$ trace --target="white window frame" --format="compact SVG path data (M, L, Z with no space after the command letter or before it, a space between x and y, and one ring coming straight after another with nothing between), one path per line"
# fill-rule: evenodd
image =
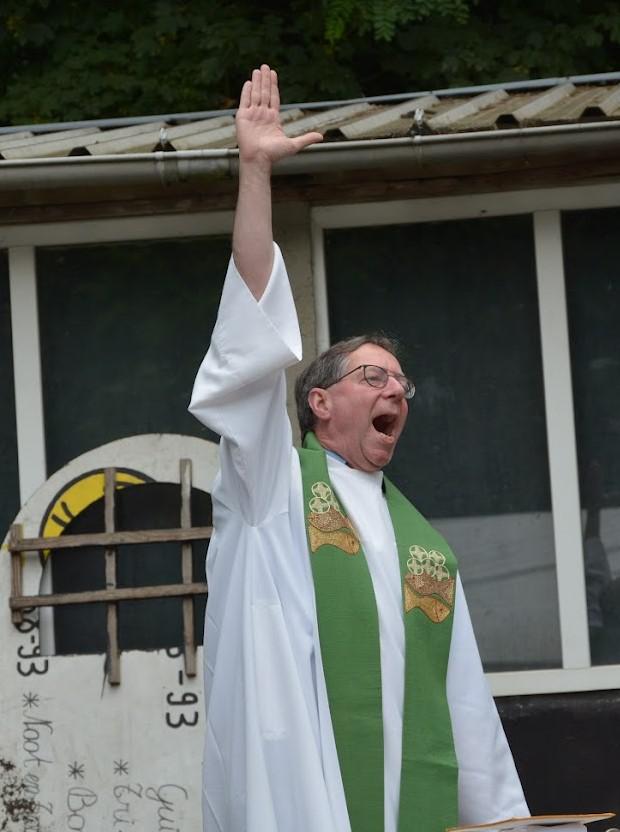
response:
M0 247L8 249L9 278L13 353L14 384L20 499L22 505L47 479L43 400L40 359L35 250L40 247L189 238L200 238L231 233L233 224L233 211L147 217L8 226L0 226Z
M520 214L533 214L551 490L554 522L555 550L564 552L561 560L556 558L562 659L562 669L487 673L494 696L612 689L620 687L620 665L590 666L573 409L559 211L620 206L620 183L603 185L521 191L507 193L315 207L311 212L311 226L317 350L329 346L329 334L323 232L327 228L363 227ZM208 213L10 226L0 226L0 247L8 248L20 494L22 505L46 479L45 445L36 292L35 247L206 237L232 233L233 211Z
M560 216L563 210L582 210L620 206L620 184L610 183L596 186L539 189L480 195L319 206L311 210L311 222L317 350L329 347L328 302L324 250L325 229L364 227L523 214L533 215L533 220L550 480L562 658L562 668L486 674L495 696L602 690L620 688L620 664L591 666L590 657L575 432Z

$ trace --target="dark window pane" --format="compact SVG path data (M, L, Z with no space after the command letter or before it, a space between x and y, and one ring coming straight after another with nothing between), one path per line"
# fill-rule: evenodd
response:
M222 238L42 249L37 251L37 270L48 475L87 450L121 437L152 432L180 433L213 438L211 434L186 412L194 377L209 340L215 318L230 249L229 240Z
M8 269L8 260L6 251L0 251L0 394L3 400L0 409L0 483L0 539L4 538L19 509L20 504L16 436L13 361L11 334L10 299Z
M620 268L618 264L620 209L612 209L570 212L563 215L562 224L569 324L581 502L584 513L584 552L591 650L593 664L620 663Z
M532 224L530 216L485 219L331 231L325 234L331 341L362 332L381 330L397 337L403 345L402 364L418 386L407 426L389 474L428 518L447 536L458 556L483 659L489 671L561 665L557 602Z

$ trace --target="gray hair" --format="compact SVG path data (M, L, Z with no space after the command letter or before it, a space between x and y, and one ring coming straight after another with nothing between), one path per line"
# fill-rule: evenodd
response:
M295 397L299 424L302 438L315 427L315 416L309 404L308 399L309 392L316 387L324 389L337 381L345 372L347 359L350 354L365 344L372 344L377 345L396 357L400 354L397 341L379 332L367 335L355 336L336 343L313 360L302 372L298 377L295 384Z

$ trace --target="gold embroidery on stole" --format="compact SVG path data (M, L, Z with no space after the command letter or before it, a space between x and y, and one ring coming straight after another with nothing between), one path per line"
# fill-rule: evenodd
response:
M450 614L454 600L455 580L450 575L445 563L446 559L442 553L435 550L428 551L423 547L413 544L409 549L410 556L407 562L408 573L404 579L404 601L406 614L417 607L434 623L442 623Z
M321 546L327 544L339 548L349 555L357 555L360 550L360 542L351 522L343 513L330 486L324 482L320 481L313 484L311 488L313 496L309 501L308 525L310 548L313 553Z

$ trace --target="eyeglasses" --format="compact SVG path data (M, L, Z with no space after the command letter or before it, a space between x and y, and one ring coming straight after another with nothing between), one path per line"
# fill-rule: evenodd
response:
M364 380L372 387L381 389L386 387L390 376L396 379L400 384L404 391L404 395L406 399L412 399L415 393L415 384L403 374L391 372L379 366L367 364L363 364L356 367L329 384L324 389L328 388L361 369L363 373Z

